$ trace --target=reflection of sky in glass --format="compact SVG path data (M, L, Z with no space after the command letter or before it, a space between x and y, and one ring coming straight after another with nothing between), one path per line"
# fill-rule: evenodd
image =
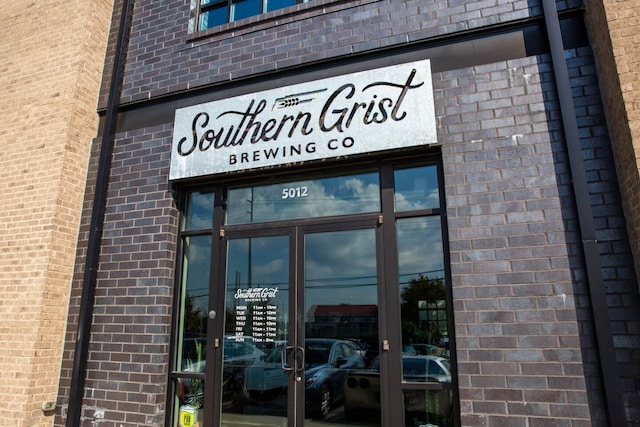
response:
M229 190L227 200L227 224L236 224L304 218L310 218L367 212L375 212L380 210L380 193L377 173L355 175L285 183Z
M193 303L194 307L202 310L202 314L206 315L208 306L209 288L211 249L211 236L195 236L185 238L184 251L183 276L183 281L186 291L186 296L191 298Z
M260 14L262 11L262 0L240 0L232 3L232 21L236 21L244 18Z
M267 0L267 11L277 10L278 9L294 5L296 4L296 0Z
M253 288L260 288L277 289L276 296L268 299L268 304L277 305L279 334L285 334L288 308L289 274L289 236L280 236L230 240L228 246L226 296L225 311L230 312L236 312L237 305L266 305L265 301L247 301L241 298L236 300L235 296L237 291ZM245 334L250 336L251 318L250 313L247 313L248 317L246 325ZM226 325L226 330L233 330L234 325Z
M240 287L257 287L267 285L288 286L289 236L276 236L246 239L236 239L229 242L228 251L227 284L236 284Z
M395 170L394 172L396 212L398 212L422 209L438 208L440 203L439 198L437 174L437 169L435 165L421 167Z
M200 19L199 31L205 30L209 28L227 23L228 19L228 8L226 5L222 7L217 7L201 14Z
M313 305L321 304L326 305L351 304L356 305L372 304L377 305L377 285L375 229L364 229L313 234L305 235L305 292L306 302L305 313Z
M404 286L412 279L417 278L420 274L431 279L444 278L444 261L440 217L434 216L432 217L425 217L402 219L397 220L398 255L400 279L400 285Z
M194 192L189 194L185 216L185 230L192 230L209 229L212 227L214 203L214 193L204 193Z

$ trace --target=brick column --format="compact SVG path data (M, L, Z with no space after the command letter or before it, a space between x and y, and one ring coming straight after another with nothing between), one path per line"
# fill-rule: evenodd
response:
M607 118L617 165L618 178L620 183L628 229L635 261L636 274L640 287L640 57L640 0L611 1L587 0L586 22L594 50Z

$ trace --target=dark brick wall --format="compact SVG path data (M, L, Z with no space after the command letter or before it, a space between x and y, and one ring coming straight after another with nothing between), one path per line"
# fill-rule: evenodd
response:
M173 294L178 215L173 197L169 190L168 171L172 125L168 124L154 129L142 129L118 135L113 156L95 300L88 365L85 399L83 403L82 425L91 425L97 410L105 412L105 425L134 426L159 426L164 424L164 420L169 354L172 298ZM88 186L77 260L76 276L74 281L59 400L62 407L58 420L63 426L69 388L78 317L86 243L94 186ZM99 143L92 156L90 180L95 180Z
M542 57L498 63L445 73L437 81L439 100L436 104L444 107L439 136L442 141L449 223L462 420L465 426L497 425L522 426L565 415L558 414L571 402L573 425L588 425L591 416L583 373L577 305L583 291L572 284L572 268L580 264L569 255L577 252L575 229L566 229L564 222L571 224L571 197L566 158L561 140L548 58Z
M568 425L575 426L607 425L602 399L589 296L587 288L568 160L564 144L556 93L549 57L543 56L447 72L434 76L439 141L443 144L459 370L462 419L464 426ZM638 354L639 299L635 289L634 273L606 127L602 112L590 49L567 52L580 133L607 290L619 371L623 376L626 404L633 420L637 420Z
M351 1L315 0L304 7L296 14L283 16L276 11L269 14L270 19L251 19L252 25L228 25L226 30L200 39L192 39L188 31L190 1L169 0L149 1L137 0L135 4L122 99L123 103L135 102L177 91L184 91L202 86L236 80L262 73L272 72L315 62L373 52L380 49L433 39L447 35L541 15L540 0L447 1L425 0L367 0ZM105 108L111 69L106 67L100 105ZM581 5L580 0L558 1L558 9ZM115 23L118 19L121 1L116 1ZM113 36L108 52L113 53L115 40Z

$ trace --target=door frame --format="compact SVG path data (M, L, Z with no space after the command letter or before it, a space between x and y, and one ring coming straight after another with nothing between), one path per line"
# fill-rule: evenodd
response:
M216 300L215 311L224 315L227 272L227 247L230 240L249 238L280 236L288 236L289 244L289 297L288 301L289 321L287 326L288 344L294 346L304 346L305 336L304 290L305 236L309 234L364 229L373 230L376 243L376 261L378 316L378 335L380 342L387 339L386 320L385 287L381 285L384 274L384 259L381 222L379 213L356 214L347 218L343 217L303 219L293 221L264 223L221 226L219 236L215 245L219 247L211 252L219 252L217 266L216 283L212 286L211 299ZM288 381L288 392L287 425L291 427L304 425L305 413L305 382L295 380L296 371L290 373ZM222 369L214 369L213 387L207 387L207 391L211 394L208 401L214 402L212 414L204 414L206 420L211 420L214 424L222 417L221 394ZM225 331L224 318L209 319L209 341L223 342ZM212 366L221 367L223 362L222 345L212 352ZM381 387L385 394L388 387L382 385L387 383L386 372L381 372ZM381 361L385 355L380 351ZM387 398L381 398L381 402L386 402Z
M386 226L407 215L394 212L395 194L393 172L396 168L433 164L437 166L441 203L441 214L447 290L448 327L451 347L452 381L454 413L454 424L459 424L459 406L457 394L457 372L455 360L455 336L450 279L450 269L444 197L444 185L441 159L436 156L422 153L421 158L392 159L384 161L368 161L353 165L346 173L376 169L380 177L381 212L343 215L334 217L309 218L248 224L224 225L226 189L230 187L260 184L261 174L252 174L248 177L223 181L206 187L214 191L214 217L212 230L211 275L209 307L213 307L218 300L223 307L226 276L226 242L230 237L281 235L288 233L293 229L300 230L296 238L289 236L294 248L303 247L304 234L311 232L342 230L375 227L378 286L378 321L380 345L386 340L390 345L390 351L380 350L380 368L385 374L381 376L381 426L387 426L404 418L403 391L415 388L402 382L402 338L400 328L395 326L401 324L400 297L397 287L398 277L397 241L395 225ZM219 386L222 382L222 373L220 369L208 369L205 374L205 401L210 402L204 409L204 427L212 427L218 424L222 411ZM292 250L290 256L290 283L302 279L304 256L294 256L300 251ZM208 337L224 337L224 323L208 319ZM341 169L325 168L305 173L305 178L313 179L335 174ZM222 352L207 352L208 366L222 366ZM284 173L268 182L285 182L300 178L300 174ZM304 336L304 319L302 328L295 330L295 338L299 343ZM297 399L304 402L304 388L299 386ZM304 422L304 411L295 414L301 426ZM303 296L297 295L291 304L295 306L301 303ZM290 307L290 314L295 313L296 307ZM288 405L296 405L291 398ZM291 413L296 413L295 408L290 408ZM300 324L298 320L292 324Z

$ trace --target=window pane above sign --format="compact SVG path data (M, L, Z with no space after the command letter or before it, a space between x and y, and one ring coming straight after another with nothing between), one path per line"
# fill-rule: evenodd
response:
M380 211L380 187L377 173L366 173L356 175L344 176L260 186L229 189L227 197L227 224L238 224L328 216Z
M172 180L300 163L382 151L429 145L437 142L430 65L429 60L425 60L328 78L178 109L175 116L170 174Z

